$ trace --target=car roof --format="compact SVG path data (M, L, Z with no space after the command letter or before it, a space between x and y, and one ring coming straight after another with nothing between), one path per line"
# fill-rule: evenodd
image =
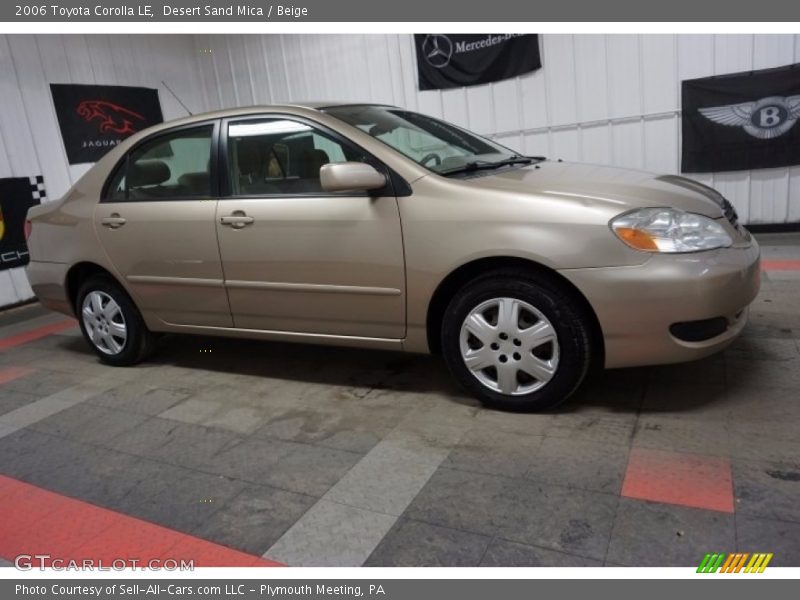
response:
M202 113L198 113L178 119L169 121L170 124L176 124L180 122L190 123L190 122L257 113L263 111L268 111L273 112L282 110L291 111L295 109L303 109L308 110L321 111L327 108L353 106L378 106L389 107L390 105L375 103L315 101L311 102L298 102L269 105L256 105L216 110Z

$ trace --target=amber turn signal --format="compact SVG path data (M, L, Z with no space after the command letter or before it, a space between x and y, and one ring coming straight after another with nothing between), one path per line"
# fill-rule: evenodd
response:
M636 229L623 227L615 228L615 231L620 238L632 247L640 250L651 251L656 251L659 249L653 237L646 232Z

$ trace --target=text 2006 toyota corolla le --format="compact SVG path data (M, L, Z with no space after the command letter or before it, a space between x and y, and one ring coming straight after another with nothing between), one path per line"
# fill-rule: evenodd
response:
M545 409L565 400L579 385L593 363L610 368L684 361L704 357L726 346L744 328L747 307L759 289L759 249L729 203L715 190L681 177L527 157L438 119L388 105L317 104L244 108L210 113L159 125L136 134L113 149L59 201L31 209L29 277L36 294L47 307L78 316L84 336L105 363L131 366L152 350L156 332L192 333L441 353L456 380L487 404L508 408Z

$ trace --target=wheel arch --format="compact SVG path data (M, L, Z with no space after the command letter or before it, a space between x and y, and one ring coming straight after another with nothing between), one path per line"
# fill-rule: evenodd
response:
M77 296L81 286L84 281L93 276L104 276L109 278L119 285L127 294L127 292L114 275L107 269L96 263L88 261L82 261L72 266L68 271L66 275L65 288L67 293L67 297L73 310L73 313L77 315Z
M516 269L525 270L548 279L571 295L582 307L589 322L591 333L591 341L594 358L592 368L604 366L604 338L598 317L588 300L576 286L557 271L542 264L525 258L509 256L482 257L466 263L451 272L439 283L429 302L426 321L426 329L428 345L431 352L437 354L441 353L441 334L442 320L448 305L457 292L474 279L489 272Z

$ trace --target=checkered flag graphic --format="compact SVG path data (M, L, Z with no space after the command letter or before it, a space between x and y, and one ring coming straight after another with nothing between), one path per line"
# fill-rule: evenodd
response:
M34 177L30 177L31 190L31 194L33 199L38 202L42 202L46 201L46 193L45 189L43 176L39 175Z

